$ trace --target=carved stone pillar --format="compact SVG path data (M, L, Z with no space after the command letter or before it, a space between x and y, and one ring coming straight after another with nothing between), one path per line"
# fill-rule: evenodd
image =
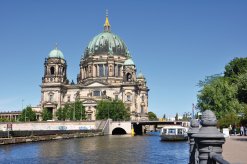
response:
M203 112L202 117L202 126L197 134L193 134L192 137L194 137L196 146L196 155L198 152L198 158L199 164L208 164L213 163L212 159L211 159L210 155L214 153L215 154L219 154L217 155L222 156L222 145L224 144L225 140L224 135L218 131L217 127L216 126L217 122L215 114L211 111L209 110L207 110Z
M192 135L198 133L199 129L199 125L198 120L194 119L192 119L191 122L191 126L189 130L188 129L188 133L190 148L190 159L189 164L196 164L195 157L195 149L196 151L195 144L194 136L193 138Z

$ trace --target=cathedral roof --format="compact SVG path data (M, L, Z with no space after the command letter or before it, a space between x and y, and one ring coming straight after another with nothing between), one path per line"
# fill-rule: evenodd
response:
M98 55L102 54L115 55L126 56L126 57L130 56L127 46L121 38L115 34L111 32L110 28L111 26L109 22L108 16L107 14L104 26L104 31L101 33L95 36L89 43L85 50L84 54L84 58L93 55Z
M56 48L51 51L50 52L48 57L53 58L60 58L64 59L63 53L57 48L57 45Z

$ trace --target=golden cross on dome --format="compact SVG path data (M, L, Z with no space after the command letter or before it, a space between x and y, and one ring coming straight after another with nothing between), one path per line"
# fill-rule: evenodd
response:
M104 26L104 31L108 31L109 33L110 29L110 25L108 17L108 10L106 10L106 18Z

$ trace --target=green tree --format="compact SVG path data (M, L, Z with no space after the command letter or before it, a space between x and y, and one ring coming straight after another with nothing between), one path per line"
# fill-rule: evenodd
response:
M62 120L63 121L68 119L69 120L82 120L86 119L85 111L85 107L83 106L82 102L77 100L76 102L68 103L67 102L63 108L59 108L56 113L57 118L58 120Z
M191 113L187 112L186 112L183 114L182 121L189 121L191 118Z
M50 111L46 108L44 108L41 114L43 122L44 121L51 120L52 119L52 115L51 111Z
M176 113L175 120L178 121L178 113Z
M234 58L233 60L228 63L225 67L225 69L224 76L230 78L233 82L238 79L238 77L239 75L247 73L247 58Z
M214 111L218 119L222 118L225 114L230 112L237 113L243 108L236 98L237 92L237 88L235 85L231 85L231 84L227 78L221 77L219 77L214 79L209 83L204 85L202 89L201 91L200 89L198 96L197 95L198 101L197 107L198 106L199 107L201 111L207 110L208 109Z
M246 105L247 101L247 73L246 73L239 75L237 79L236 86L237 84L237 99L238 99L240 103L245 103Z
M63 108L62 107L58 108L58 110L56 112L57 119L61 121L65 121L67 118L67 113L66 108Z
M85 107L83 106L82 102L77 100L73 105L75 112L75 120L82 120L86 119L85 111Z
M154 113L150 111L149 113L148 111L148 119L150 120L154 120L152 121L157 120L158 120L158 119L155 113Z
M129 120L130 118L130 114L128 110L126 108L123 102L119 100L112 100L114 101L108 100L102 100L98 102L97 105L96 110L97 108L96 115L96 119L100 120L101 119L105 119L110 118L114 120Z
M26 108L22 110L21 117L20 115L19 121L36 121L37 120L36 117L36 113L32 110L31 106L27 106Z
M230 124L231 125L238 125L240 120L237 115L237 114L233 112L228 112L230 113L227 113L223 116L225 117L220 118L218 121L218 126L222 128L228 128Z

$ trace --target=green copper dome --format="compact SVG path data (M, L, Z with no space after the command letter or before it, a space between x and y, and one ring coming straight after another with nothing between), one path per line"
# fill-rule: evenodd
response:
M130 58L126 60L125 59L124 65L135 65L132 59Z
M137 76L137 78L145 78L143 74L140 72L139 72Z
M87 57L91 55L106 54L110 55L114 55L129 56L129 52L124 42L121 38L109 31L104 31L93 38L89 43L84 53L84 57Z
M56 48L52 50L49 54L49 57L52 58L60 58L64 59L63 53L56 47Z

